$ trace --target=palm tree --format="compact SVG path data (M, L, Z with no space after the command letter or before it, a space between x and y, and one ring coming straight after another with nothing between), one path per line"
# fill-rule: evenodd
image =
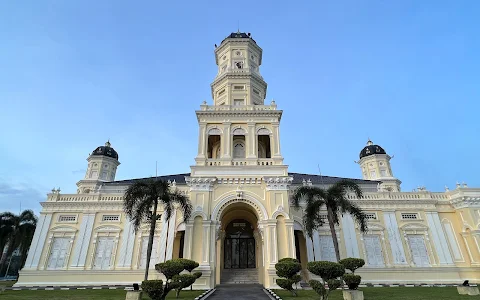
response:
M311 186L304 186L299 188L295 191L293 196L294 206L298 209L300 206L300 201L306 201L304 212L304 225L307 236L311 238L314 230L323 225L324 222L321 217L320 209L325 206L327 210L327 218L331 233L335 250L337 261L340 261L340 255L337 237L335 229L335 225L339 225L340 215L347 213L351 214L356 221L360 226L361 232L367 232L367 221L366 216L361 209L347 198L347 192L353 192L359 200L362 196L362 192L359 186L351 180L344 179L337 182L327 189Z
M179 205L182 212L184 221L187 222L190 217L192 210L192 206L188 198L181 194L176 190L170 191L170 185L167 181L154 179L146 179L134 183L127 188L124 195L124 211L133 224L136 233L140 226L144 222L150 222L150 230L147 250L146 265L144 280L148 279L149 266L151 255L155 229L156 223L160 216L157 216L157 209L159 204L163 205L166 222L170 219L172 212L176 209L175 204Z
M20 252L20 268L22 268L25 262L28 250L30 246L36 226L37 218L32 210L25 210L18 215L16 215L10 212L5 212L0 214L0 248L3 254L4 247L7 246L7 250L0 261L2 272L6 264L6 260L11 256L17 248Z

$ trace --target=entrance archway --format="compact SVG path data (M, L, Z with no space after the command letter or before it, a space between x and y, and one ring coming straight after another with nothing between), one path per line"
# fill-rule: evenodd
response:
M224 269L239 269L256 268L256 251L255 240L253 234L254 228L247 220L241 219L235 219L226 226L224 244Z
M256 209L247 203L239 201L231 203L224 207L219 214L220 227L216 250L217 250L217 258L216 283L227 282L224 280L228 278L233 274L249 274L255 282L263 283L263 244L258 227L258 218Z

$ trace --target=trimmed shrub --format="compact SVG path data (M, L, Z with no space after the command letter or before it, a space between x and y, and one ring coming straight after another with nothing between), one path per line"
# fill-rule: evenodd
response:
M334 290L341 286L342 281L338 280L337 278L342 276L345 272L344 266L338 263L326 261L317 261L313 262L309 262L307 265L307 269L312 273L322 278L322 282L315 280L310 280L309 283L312 288L316 293L320 295L323 300L328 300L329 294ZM327 290L324 285L327 285L329 289Z
M283 258L275 265L277 277L278 276L282 278L276 279L276 283L283 289L290 291L295 297L297 294L293 288L293 284L297 284L301 280L301 276L297 273L301 271L301 264L296 259L290 258Z
M167 262L161 263L155 265L155 269L159 272L165 275L166 279L169 280L173 279L174 276L177 275L184 270L184 267L182 263L177 261L172 260L168 260Z
M159 272L165 275L166 279L160 298L152 298L152 300L164 300L167 295L172 289L176 290L177 299L181 290L193 284L197 278L201 277L202 273L201 272L197 272L193 274L185 274L179 275L183 271L189 269L193 270L192 268L193 266L198 267L198 263L187 259L173 259L165 262L161 263L155 265L155 269Z
M361 276L352 274L345 274L343 277L343 279L347 285L350 290L356 290L358 287L361 281Z
M346 258L339 261L339 263L346 267L344 268L350 270L354 275L355 270L365 265L365 261L363 259L357 258Z
M148 281L143 281L141 284L141 289L153 300L162 300L163 290L163 281L161 280L146 280Z
M365 262L363 259L357 258L348 258L340 260L340 265L341 263L344 267L352 272L351 274L345 274L343 278L343 279L347 285L351 290L356 290L358 287L361 281L361 276L357 275L354 275L355 270L356 270L361 267L364 266Z
M172 280L173 286L176 291L176 298L178 298L181 290L187 287L192 285L196 280L198 278L193 275L187 274L182 274L178 275L175 275Z

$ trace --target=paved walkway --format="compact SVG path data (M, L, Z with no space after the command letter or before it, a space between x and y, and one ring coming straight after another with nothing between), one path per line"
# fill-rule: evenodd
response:
M233 300L270 300L270 298L263 290L263 286L259 284L223 284L215 287L216 289L212 295L207 298L207 300L226 300L224 299Z

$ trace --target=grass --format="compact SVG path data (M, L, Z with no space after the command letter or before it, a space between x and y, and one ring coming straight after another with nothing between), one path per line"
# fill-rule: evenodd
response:
M458 300L456 299L469 300L480 299L480 297L476 297L461 295L458 294L456 287L386 287L382 288L360 288L364 293L365 300L414 300L429 300L433 299L438 300ZM298 290L298 297L293 297L290 292L283 290L275 290L276 294L285 300L319 300L321 297L312 290ZM342 291L340 290L336 290L330 295L329 300L343 300Z
M17 300L43 300L41 299L55 300L124 300L127 292L121 289L119 290L60 290L50 291L38 290L34 291L30 290L14 291L5 291L4 293L0 293L0 299ZM178 299L183 300L192 300L203 293L205 291L181 291L180 295ZM167 296L167 299L175 299L175 291L171 291ZM144 292L142 300L148 300L150 299Z

